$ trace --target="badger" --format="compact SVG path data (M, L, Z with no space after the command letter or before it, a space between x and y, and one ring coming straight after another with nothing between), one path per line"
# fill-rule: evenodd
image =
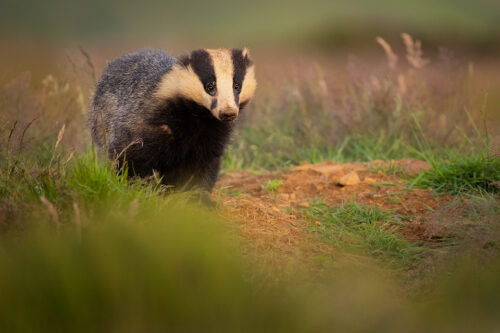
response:
M198 188L210 193L217 179L223 155L240 112L253 97L256 87L254 65L247 48L239 49L198 49L183 57L176 58L162 51L149 49L123 55L109 63L98 81L89 112L89 121L94 144L106 152L109 158L116 159L120 171L126 164L129 176L149 177L155 172L160 175L163 183L184 190Z

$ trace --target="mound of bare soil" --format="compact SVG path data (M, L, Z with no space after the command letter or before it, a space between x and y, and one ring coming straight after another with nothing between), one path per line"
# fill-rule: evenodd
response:
M305 219L301 211L309 207L311 201L320 199L333 205L339 205L344 201L354 201L361 204L377 206L385 210L392 210L395 214L406 217L398 231L408 240L429 240L430 218L433 212L450 200L450 197L436 197L431 189L409 188L409 177L431 167L425 162L407 159L395 161L376 161L361 163L347 163L343 164L332 162L302 165L285 171L256 173L248 171L224 174L217 184L214 194L222 205L222 213L225 217L236 220L240 233L250 246L265 254L271 264L283 264L283 258L301 257L305 259L318 255L335 253L335 249L322 242L311 242L311 234L307 223L314 223ZM280 184L274 191L270 191L265 185L272 180Z

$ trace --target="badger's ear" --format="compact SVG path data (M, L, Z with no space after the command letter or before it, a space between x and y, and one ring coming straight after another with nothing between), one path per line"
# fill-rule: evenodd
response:
M187 67L189 66L191 62L191 58L190 55L183 55L178 58L178 59L181 64L185 67Z
M250 56L249 50L245 47L241 50L242 52L242 54L244 58L249 58Z
M251 66L253 63L252 59L251 58L249 50L245 47L241 50L242 52L243 58L245 63L247 67Z

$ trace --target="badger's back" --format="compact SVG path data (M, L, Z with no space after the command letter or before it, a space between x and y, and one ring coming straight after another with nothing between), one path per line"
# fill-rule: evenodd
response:
M126 143L123 139L133 140L134 128L139 128L144 121L144 115L149 107L148 101L152 101L152 95L164 75L171 70L173 66L178 60L162 51L148 49L126 54L114 60L108 64L97 84L89 114L89 119L93 141L99 146L110 145L119 148L121 142Z

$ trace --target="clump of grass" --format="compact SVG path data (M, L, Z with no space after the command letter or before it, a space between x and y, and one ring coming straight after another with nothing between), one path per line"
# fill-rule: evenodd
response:
M240 189L238 189L234 188L236 189L232 189L229 191L229 195L232 196L238 196L244 193L244 191Z
M392 212L383 210L376 206L363 205L351 201L342 203L338 208L327 204L321 201L316 201L312 203L310 208L304 210L305 215L312 221L311 226L314 231L324 236L326 240L337 247L364 251L378 258L384 259L394 263L410 264L417 258L416 255L422 252L422 248L416 244L408 242L395 232L395 227L390 226L392 218Z
M9 168L1 170L0 175L0 207L11 207L7 210L0 208L0 229L7 230L28 224L37 220L32 218L37 215L45 216L61 225L71 225L74 214L81 214L83 219L87 214L94 215L110 209L115 215L128 214L134 206L155 211L159 202L172 202L178 200L187 200L191 193L168 195L170 190L155 180L128 179L126 168L119 174L112 162L104 158L99 158L93 150L78 155L59 153L53 148L55 158L41 161L35 156L18 156L8 163Z
M261 186L263 190L268 191L266 192L274 193L281 187L283 183L281 180L277 179L274 179L270 180Z
M422 187L432 187L438 194L453 194L479 192L485 192L496 193L500 192L500 158L496 157L490 157L483 154L470 156L462 154L456 154L448 160L437 160L431 161L432 169L423 172L415 178L412 184Z
M331 216L337 220L349 224L353 225L357 225L365 223L369 224L373 224L377 222L387 222L391 217L391 212L382 210L377 206L362 205L352 201L344 202Z
M369 168L370 172L376 172L380 171L388 175L393 175L402 177L406 175L406 173L404 169L400 166L396 165L392 160L389 164L381 166L373 167Z

